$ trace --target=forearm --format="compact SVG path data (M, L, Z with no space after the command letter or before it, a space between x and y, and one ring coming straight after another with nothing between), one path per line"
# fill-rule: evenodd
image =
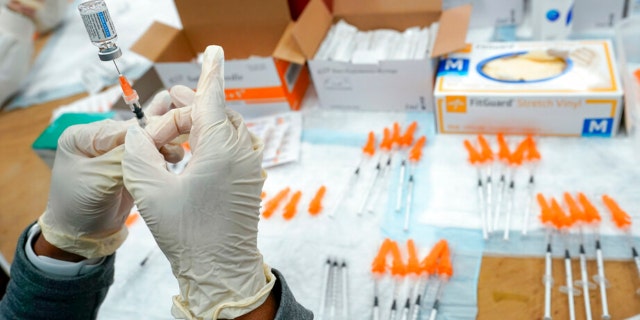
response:
M27 243L29 226L20 237L11 269L11 277L6 294L0 302L0 319L92 319L96 317L98 309L105 297L109 287L113 281L114 262L115 258L113 255L106 258L101 264L91 268L88 272L77 276L61 276L48 273L38 269L29 261L25 247Z

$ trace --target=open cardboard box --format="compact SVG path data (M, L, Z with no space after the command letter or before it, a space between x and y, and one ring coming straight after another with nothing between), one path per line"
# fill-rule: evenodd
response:
M299 109L303 97L309 84L309 75L305 63L305 56L295 42L292 32L295 24L291 20L286 0L271 1L253 0L175 0L175 4L183 26L182 31L158 22L153 23L138 41L133 45L132 50L155 62L153 68L137 82L135 87L143 101L159 89L180 84L195 88L200 74L200 66L192 62L199 52L203 52L208 45L216 44L222 46L225 52L225 91L227 102L242 113L259 114ZM154 81L142 81L149 78Z
M465 40L471 13L471 5L462 6L442 11L442 0L334 0L333 14L329 11L321 0L312 0L296 22L292 32L295 39L308 61L309 67L321 106L329 108L364 110L388 110L407 111L416 110L433 111L434 101L432 93L436 62L433 58L465 47ZM386 28L401 31L414 26L433 26L430 58L418 60L394 60L380 61L376 64L358 64L312 59L333 23L341 19L353 25L361 31Z

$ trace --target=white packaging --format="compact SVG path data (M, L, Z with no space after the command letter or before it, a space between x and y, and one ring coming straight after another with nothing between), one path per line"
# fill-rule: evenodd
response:
M487 43L475 44L463 52L452 53L440 62L434 92L439 133L492 133L535 134L569 136L592 136L609 137L615 135L619 126L622 109L622 90L611 42L602 40L586 41Z
M428 55L428 50L430 42L430 30L427 28L423 28L418 32L416 36L415 49L413 55L413 59L425 59Z
M612 29L616 23L622 19L624 12L625 0L609 0L605 1L599 0L575 0L574 9L574 18L572 30L573 33L586 33L606 29Z
M640 15L640 0L628 0L627 3L627 11L626 15L627 17L636 16Z
M335 25L332 25L326 36L324 40L321 44L315 56L315 59L322 60L327 60L329 56L329 49L333 41L334 36L336 27Z
M574 0L531 0L531 8L533 35L533 39L542 41L553 40L562 40L567 38L571 33L573 21L573 10Z
M346 62L350 61L356 46L355 38L358 31L355 27L351 28L345 28L344 31L339 33L338 35L340 38L336 39L337 46L330 59L331 60Z
M466 4L473 4L473 9L470 24L470 28L474 28L497 27L507 25L517 25L522 22L524 14L524 0L443 0L443 8L450 8Z
M395 43L397 38L401 36L400 33L394 30L382 29L372 31L372 39L370 45L370 49L375 56L376 56L378 61L384 60L388 58L391 51L394 49L392 43Z

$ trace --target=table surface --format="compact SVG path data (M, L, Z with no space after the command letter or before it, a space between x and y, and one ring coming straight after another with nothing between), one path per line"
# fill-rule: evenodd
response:
M53 110L61 105L67 104L84 96L78 95L9 112L0 112L0 150L4 150L0 161L0 204L0 251L11 263L19 234L44 211L48 195L51 172L47 165L31 150L31 145L48 124ZM497 314L503 319L543 319L544 287L541 280L544 269L544 260L540 258L485 257L483 258L478 287L478 302L479 310L478 319L495 319ZM640 314L640 296L633 294L640 284L635 266L632 262L605 261L606 276L612 286L608 291L610 312L613 319L622 319ZM556 285L553 291L552 315L554 319L568 319L567 296L559 292ZM557 284L564 283L564 263L556 258L553 263L554 277ZM598 290L591 290L590 295L594 318L599 318L601 308ZM583 297L577 296L575 302L577 319L584 319ZM596 274L596 261L588 261L589 274ZM574 279L580 274L579 265L574 259L573 268ZM36 44L37 49L43 45L46 39L39 39Z

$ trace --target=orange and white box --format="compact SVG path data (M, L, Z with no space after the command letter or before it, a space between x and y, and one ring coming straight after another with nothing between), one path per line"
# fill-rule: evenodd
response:
M436 107L437 126L440 133L497 133L611 137L617 133L623 108L622 103L623 93L612 49L612 44L606 40L584 41L489 43L478 43L442 58L439 65L434 92Z

